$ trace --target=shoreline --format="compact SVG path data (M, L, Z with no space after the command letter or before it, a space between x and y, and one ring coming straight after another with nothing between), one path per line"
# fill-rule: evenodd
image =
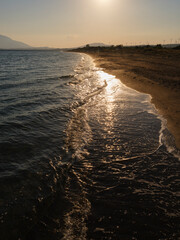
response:
M154 50L153 52L147 53L142 50L130 49L122 49L118 52L114 52L111 50L86 50L86 51L77 49L79 50L76 51L90 55L93 59L97 67L102 68L106 72L121 80L123 84L138 91L143 93L150 94L152 98L151 101L155 106L158 111L167 121L167 127L175 139L176 148L180 149L180 51L172 50L173 49Z

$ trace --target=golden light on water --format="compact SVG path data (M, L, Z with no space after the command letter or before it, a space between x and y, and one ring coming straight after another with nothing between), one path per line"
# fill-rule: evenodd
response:
M112 102L114 100L115 94L117 90L120 91L121 89L121 84L119 80L115 78L115 76L108 74L102 71L98 71L98 73L100 81L104 82L104 80L107 84L106 89L106 97Z
M116 100L116 93L120 91L122 91L121 86L121 84L119 80L115 78L115 76L108 74L102 71L98 71L99 78L100 84L105 86L104 97L104 98L106 109L105 108L106 115L104 116L106 120L105 123L106 126L104 130L106 130L108 134L109 134L113 133L111 131L114 125L114 110L116 106L115 102Z

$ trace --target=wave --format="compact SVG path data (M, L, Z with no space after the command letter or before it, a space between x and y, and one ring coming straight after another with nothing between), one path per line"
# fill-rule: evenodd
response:
M162 124L162 128L160 132L160 143L165 145L166 148L169 153L170 153L176 158L180 161L180 151L176 146L174 137L169 131L166 126L164 122Z
M45 77L47 78L43 77L34 79L36 80L32 79L27 81L28 80L21 80L20 82L15 79L14 78L12 83L10 79L9 78L10 82L8 80L8 83L5 82L0 84L0 89L3 90L9 90L11 88L19 88L19 89L23 87L27 88L28 89L33 86L39 87L38 83L39 84L43 84L44 86L45 82L48 82L55 81L60 79L73 78L74 75L69 75L65 76Z
M74 78L75 75L71 74L70 75L66 75L60 76L60 79L65 79Z
M71 107L72 109L77 108L87 103L89 99L99 94L103 91L103 89L107 87L107 85L108 85L106 80L104 80L104 85L96 88L95 90L88 94L87 95L83 100L80 100L73 103Z

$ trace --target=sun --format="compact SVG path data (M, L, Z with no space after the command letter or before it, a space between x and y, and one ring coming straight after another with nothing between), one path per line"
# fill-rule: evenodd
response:
M98 0L103 3L107 3L111 1L112 0Z
M99 4L106 5L104 4L109 4L112 0L98 0L99 2Z
M94 3L93 4L93 5L101 9L108 9L108 7L113 6L114 6L114 3L116 0L88 0ZM117 0L118 1L120 0Z

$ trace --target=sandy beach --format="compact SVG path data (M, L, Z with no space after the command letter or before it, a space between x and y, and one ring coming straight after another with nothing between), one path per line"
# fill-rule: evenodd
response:
M138 91L146 93L152 95L152 102L158 110L163 117L167 120L167 126L169 130L175 137L176 146L180 149L180 50L176 49L167 49L145 48L124 48L120 49L110 48L82 48L75 51L86 53L93 57L97 66L101 68L108 73L114 75L122 81L126 85Z

